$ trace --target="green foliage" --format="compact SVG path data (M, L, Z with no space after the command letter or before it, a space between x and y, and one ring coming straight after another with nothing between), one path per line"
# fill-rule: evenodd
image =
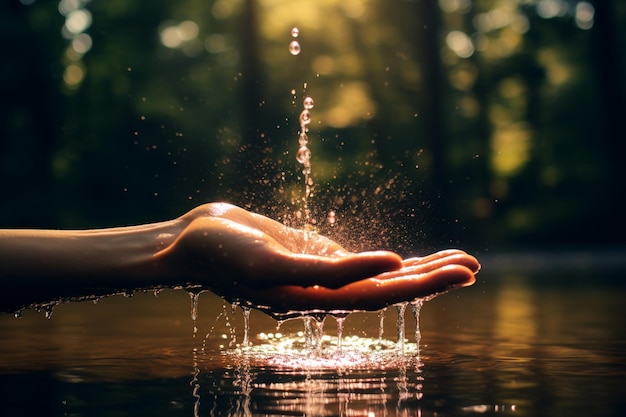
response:
M624 223L619 206L622 180L624 89L625 7L618 2L489 0L389 1L188 0L179 2L75 1L43 1L3 3L0 24L5 58L0 79L2 107L0 161L1 224L16 227L95 227L145 222L174 217L205 201L227 200L297 226L303 195L301 167L296 161L299 113L306 94L315 98L309 135L315 186L310 205L318 229L356 249L386 247L410 254L456 244L488 248L496 245L553 242L599 242L606 237L623 243ZM302 53L289 55L290 29L298 26ZM327 221L329 212L336 212L335 223Z

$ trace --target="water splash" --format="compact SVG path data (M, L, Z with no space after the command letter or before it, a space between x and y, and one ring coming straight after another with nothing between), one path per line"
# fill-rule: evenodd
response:
M305 349L309 350L319 355L322 351L324 339L324 335L323 331L324 327L325 316L319 317L305 316L303 317L304 327L305 345Z

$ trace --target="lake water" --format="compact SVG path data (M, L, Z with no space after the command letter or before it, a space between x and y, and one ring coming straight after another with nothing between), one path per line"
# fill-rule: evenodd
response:
M529 268L529 264L486 262L475 286L446 294L425 303L421 315L421 343L418 355L413 337L414 321L409 309L406 314L406 341L403 354L396 346L396 314L392 307L385 314L383 340L379 340L379 314L354 313L346 319L341 353L337 353L335 320L331 317L324 322L324 344L321 351L302 349L303 320L293 320L280 325L260 312L251 312L250 347L243 349L243 315L208 292L200 296L197 322L190 318L190 296L184 291L163 291L157 298L150 292L128 298L121 296L57 306L50 320L42 312L26 311L19 320L10 315L0 316L0 415L5 416L149 416L420 416L485 415L544 416L622 416L626 411L626 327L624 323L626 276L623 269L599 271L591 267L565 271L555 259L554 268Z

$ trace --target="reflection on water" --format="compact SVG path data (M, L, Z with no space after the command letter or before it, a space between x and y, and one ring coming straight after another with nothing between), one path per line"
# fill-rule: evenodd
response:
M0 415L151 416L259 416L263 415L352 416L548 415L595 416L620 416L626 409L622 386L626 373L626 329L623 323L626 288L623 273L595 274L489 274L486 267L475 286L433 299L423 304L420 319L421 340L419 354L412 329L416 319L407 308L404 353L398 350L395 310L391 307L382 319L377 313L354 313L338 321L327 317L319 347L308 344L303 320L291 320L280 324L256 310L249 312L250 333L245 341L243 313L207 292L197 298L195 321L190 316L190 299L185 291L162 291L158 297L149 294L101 299L97 304L86 302L58 305L52 318L45 319L45 312L25 311L19 320L10 315L0 316ZM343 324L340 347L336 337Z
M266 343L228 353L233 364L223 369L213 370L204 373L201 383L208 387L198 401L197 411L209 410L209 414L238 416L253 415L296 415L319 416L337 415L348 416L388 415L388 410L400 410L410 403L417 404L421 396L422 380L420 359L413 354L416 350L413 344L410 352L403 354L398 351L395 343L373 339L351 337L343 339L342 350L338 351L328 337L323 341L329 345L321 352L313 352L306 348L305 335L292 337L282 337L272 343Z

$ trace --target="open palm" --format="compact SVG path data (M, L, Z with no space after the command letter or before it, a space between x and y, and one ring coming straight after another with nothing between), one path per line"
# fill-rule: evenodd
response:
M161 255L177 263L186 265L186 274L190 283L202 285L231 301L237 301L277 315L297 311L334 311L377 310L388 305L441 293L454 288L472 285L480 266L475 258L459 250L446 250L428 256L403 260L394 252L380 251L351 253L335 242L316 233L290 228L268 218L225 203L212 203L198 207L180 218L187 225L178 237Z

